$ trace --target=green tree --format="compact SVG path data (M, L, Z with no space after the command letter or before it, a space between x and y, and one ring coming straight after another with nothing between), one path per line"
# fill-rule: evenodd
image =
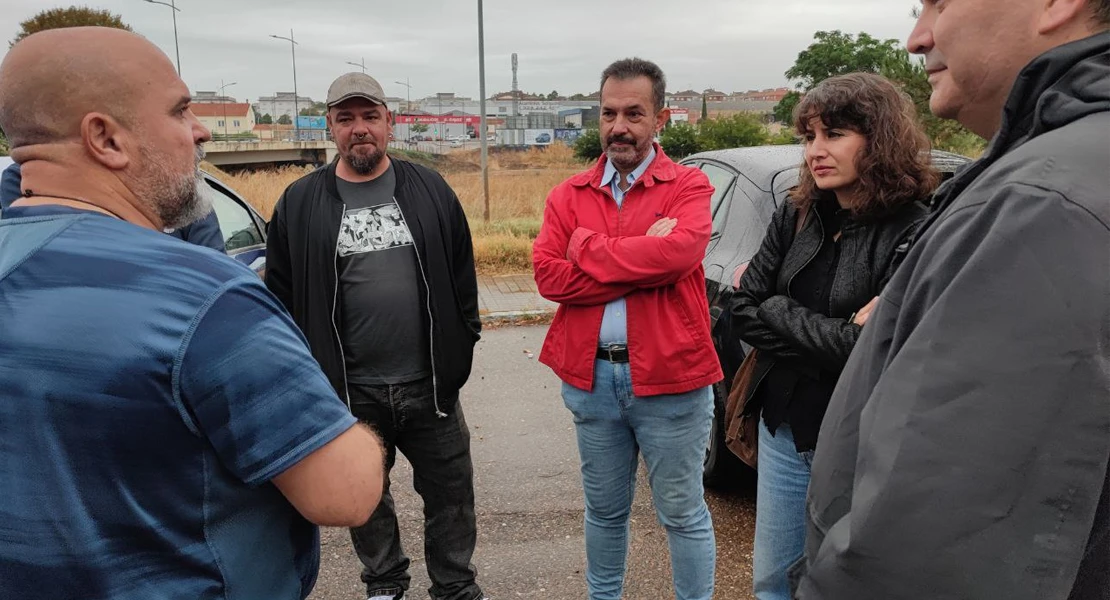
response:
M10 46L30 35L46 30L62 28L88 26L97 26L108 27L132 31L131 27L123 22L120 16L105 10L86 7L71 6L67 8L56 8L43 11L20 23L20 29Z
M700 150L712 150L761 145L768 143L769 139L768 133L758 116L745 113L741 113L730 116L703 120L698 123L698 139Z
M557 91L553 90L553 91L548 94L547 93L546 100L551 101L557 100L560 97Z
M427 124L419 123L415 123L410 128L411 132L418 134L421 134L427 132L429 128Z
M775 145L788 145L797 144L798 140L792 127L782 127L778 133L771 133L768 130L768 144Z
M292 121L291 117L287 114L281 114L277 120L277 124L286 125L291 125Z
M0 133L0 156L8 156L10 152L9 144L5 136L1 130Z
M867 72L883 74L904 67L907 55L897 39L880 40L864 32L855 36L835 30L815 32L813 43L799 54L793 66L786 71L787 78L798 83L801 88L807 91L829 77L855 72Z
M603 153L599 130L595 129L588 129L582 133L574 143L574 154L580 159L586 161L596 161Z
M261 115L261 117L256 121L260 124L273 124L273 120L272 116L268 113Z
M776 105L773 110L773 114L775 121L782 123L791 124L794 110L801 98L801 94L796 91L789 91Z
M675 159L682 158L701 151L699 143L697 129L688 123L677 122L666 128L660 135L660 143L667 155Z
M701 114L700 119L702 120L706 120L710 118L708 111L707 105L707 101L705 96L703 93L702 98Z
M814 37L814 43L800 53L794 65L784 73L806 92L828 77L855 72L878 73L899 84L915 104L919 118L935 147L974 155L981 152L985 142L975 142L976 137L956 122L937 118L930 111L928 105L931 90L922 60L913 58L896 39L879 40L863 32L855 36L837 31L818 31ZM780 104L776 109L776 119L780 116Z

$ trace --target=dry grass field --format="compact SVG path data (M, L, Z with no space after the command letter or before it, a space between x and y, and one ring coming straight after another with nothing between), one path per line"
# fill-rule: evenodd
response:
M491 223L483 223L483 198L478 151L458 152L439 157L427 155L399 156L428 164L440 172L455 191L468 217L472 231L477 269L484 274L531 272L531 246L540 226L546 196L553 187L587 166L575 159L571 149L561 144L555 144L544 149L495 153L489 157ZM206 163L206 170L229 185L255 207L263 217L269 219L274 205L287 186L312 170L308 167L285 167L273 170L230 174Z

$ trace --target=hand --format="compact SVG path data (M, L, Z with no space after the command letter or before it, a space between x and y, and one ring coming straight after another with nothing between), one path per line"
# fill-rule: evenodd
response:
M673 231L678 222L677 219L668 218L664 217L653 224L646 233L647 236L664 237Z
M857 312L852 318L851 322L860 326L864 326L877 304L879 297L875 297L866 305Z

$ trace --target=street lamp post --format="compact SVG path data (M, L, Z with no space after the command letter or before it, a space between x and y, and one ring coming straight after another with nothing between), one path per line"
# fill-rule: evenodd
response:
M356 63L349 61L348 60L346 64L358 67L360 67L362 73L365 74L366 72L364 58L362 58L360 63Z
M405 86L407 90L406 97L406 111L411 111L411 86L407 77L405 82L395 81L396 84L400 85Z
M299 126L297 120L299 113L297 85L296 75L295 52L295 47L297 44L294 39L292 28L289 37L279 36L270 34L270 37L281 40L289 41L291 45L294 89L294 112L293 121L295 132L295 137L299 142Z
M223 106L223 116L224 142L228 142L227 125L226 100L224 93L225 88L235 85L238 82L233 82L225 84L221 78L221 83L219 95L221 103Z
M490 223L490 213L488 167L488 152L487 129L485 75L484 60L484 34L483 11L483 0L478 0L478 35L479 57L480 97L480 161L483 186L483 219L485 223Z
M175 49L177 72L179 78L181 74L180 65L180 57L178 43L178 38L176 22L176 12L181 11L175 5L175 0L172 0L168 3L157 0L144 0L149 3L158 4L172 8L174 34L175 44Z

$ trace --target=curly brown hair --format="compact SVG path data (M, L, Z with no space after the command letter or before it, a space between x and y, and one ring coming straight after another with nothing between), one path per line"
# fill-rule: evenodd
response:
M861 218L881 218L907 203L926 200L940 182L939 174L930 164L930 142L918 120L915 107L909 97L886 78L872 73L853 73L824 80L804 95L796 107L793 116L795 130L803 137L810 132L810 123L816 116L826 127L854 131L864 136L866 142L857 159L859 186L856 203L851 209L854 216ZM819 189L804 160L800 170L798 185L790 194L799 209L807 209L826 193Z

